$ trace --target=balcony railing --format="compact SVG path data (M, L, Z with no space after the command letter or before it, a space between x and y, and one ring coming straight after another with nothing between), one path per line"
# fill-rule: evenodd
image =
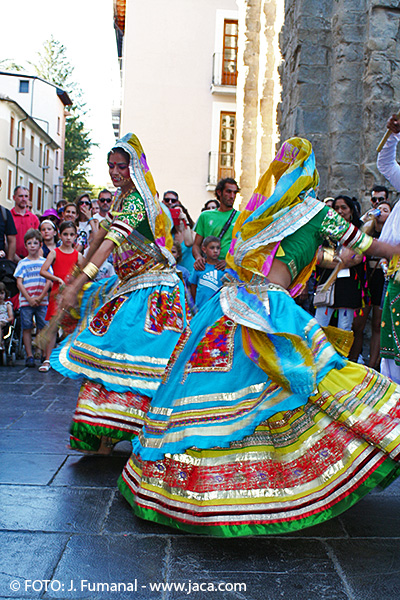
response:
M208 185L216 185L220 179L228 177L235 178L234 161L234 155L221 155L219 152L211 151L209 152L208 169Z
M212 84L215 86L226 86L235 87L237 83L237 64L236 59L234 60L224 58L222 53L213 53L213 63Z
M121 108L112 108L112 125L115 137L118 140L120 137L120 132L121 112Z

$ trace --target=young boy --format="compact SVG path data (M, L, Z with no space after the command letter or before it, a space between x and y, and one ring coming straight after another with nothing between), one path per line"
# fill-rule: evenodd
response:
M19 262L13 276L17 279L17 286L20 292L19 297L19 301L24 343L27 359L26 357L26 367L35 368L35 363L32 350L32 339L33 315L35 318L37 332L45 326L45 319L48 303L48 292L51 286L51 282L40 276L40 270L45 261L40 255L43 240L40 232L35 229L29 229L24 236L24 244L29 255Z
M190 277L190 289L193 299L199 308L219 290L221 286L221 281L225 270L219 270L214 267L219 258L221 246L220 239L214 236L207 236L202 243L202 251L204 252L206 262L204 271L199 271L193 270Z

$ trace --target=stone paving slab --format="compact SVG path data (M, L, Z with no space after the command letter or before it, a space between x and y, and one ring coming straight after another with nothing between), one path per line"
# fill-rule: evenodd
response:
M11 394L15 395L17 391L19 396L31 396L37 393L39 389L43 386L43 383L38 383L32 380L32 378L28 378L27 380L23 380L14 382L1 382L1 388L2 394L6 395Z
M61 434L68 430L71 422L71 412L67 411L50 413L45 411L41 412L35 411L28 411L27 409L21 417L17 419L10 425L10 429L17 430L23 430L27 432L34 430L41 431L44 433L50 430L57 431Z
M13 429L9 428L7 429L2 429L0 436L0 453L36 454L39 448L42 455L46 454L73 453L73 451L68 449L69 439L68 429L61 432L58 430L47 430L45 437L42 431L38 430L31 430L28 437L26 430Z
M2 453L0 465L0 484L17 484L23 482L24 485L41 485L45 486L50 482L66 460L65 455L61 454L30 454ZM31 440L26 440L29 444Z
M62 555L69 537L68 535L37 532L33 533L21 532L0 532L0 546L2 550L0 554L0 598L39 598L40 594L31 589L30 583L25 585L26 580L36 580L51 579L55 568Z
M60 383L55 385L49 384L41 384L41 387L35 391L34 395L35 397L48 398L54 399L55 398L64 399L62 400L66 401L70 400L71 410L75 407L77 395L79 390L79 386L73 385L62 385Z
M400 538L399 496L386 496L372 495L366 497L359 503L343 514L341 518L345 529L349 536L353 538L363 537L374 538Z
M137 534L155 534L159 536L186 535L182 532L177 531L172 531L171 528L138 518L134 515L130 506L118 489L114 496L105 521L103 529L104 534L128 534L133 532Z
M9 428L16 423L23 417L25 413L25 409L10 407L12 408L7 407L6 409L0 410L0 430L3 430Z
M27 531L98 533L106 516L114 491L107 489L102 490L87 488L73 488L19 485L0 486L0 530Z
M280 538L250 538L226 540L192 537L172 538L170 569L170 581L202 581L213 584L223 583L228 587L245 583L246 590L241 589L242 598L255 600L283 598L302 597L312 600L320 598L333 599L347 599L344 586L322 542L315 540L292 540ZM213 596L222 599L233 597L226 591Z
M28 411L38 411L42 412L51 406L54 401L53 398L40 397L31 395L28 396L8 393L1 395L0 414L0 420L3 414L6 415L8 410L17 409L23 412ZM1 382L0 384L0 390L1 388Z
M138 537L134 535L120 536L76 536L71 538L54 573L54 579L64 583L65 588L58 593L50 592L44 595L44 598L78 598L129 599L137 599L160 598L165 597L158 593L149 595L148 584L153 583L164 582L166 577L167 563L168 541L157 536ZM121 590L117 593L107 593L102 585L100 590L93 588L97 585L112 583L132 584L136 591ZM72 586L74 591L67 592Z
M394 600L400 597L400 539L365 539L361 538L347 541L335 540L327 542L332 549L337 563L351 593L351 598L355 600Z

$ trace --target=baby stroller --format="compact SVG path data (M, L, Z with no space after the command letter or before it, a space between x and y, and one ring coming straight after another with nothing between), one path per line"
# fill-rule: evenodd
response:
M19 292L13 274L17 265L12 261L2 258L0 261L0 281L3 282L7 290L8 296L7 300L11 302L13 306L14 316L14 320L8 327L3 330L4 349L1 354L2 365L11 364L13 367L17 358L23 358L23 347L21 322L19 312L19 305L18 296Z

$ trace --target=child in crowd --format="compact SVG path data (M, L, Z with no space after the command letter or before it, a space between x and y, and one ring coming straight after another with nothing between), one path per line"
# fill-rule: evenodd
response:
M77 236L77 228L74 222L64 221L60 226L60 233L61 245L50 252L39 273L46 279L53 282L53 286L46 316L46 321L49 321L57 312L57 297L60 290L60 286L63 286L75 265L81 266L84 257L73 247ZM39 369L42 373L50 370L50 363L49 359L56 342L56 333L54 333L48 343L46 349L45 359Z
M176 269L182 274L182 278L188 290L190 286L190 273L187 268L181 265L180 263L182 259L182 252L181 243L174 241L172 246L171 251L176 261Z
M202 246L202 250L205 255L205 269L202 271L193 270L190 277L190 288L192 296L199 308L221 288L221 282L224 272L215 268L215 264L219 260L219 256L221 248L221 243L219 238L214 236L209 236L204 239Z
M41 233L36 229L31 228L26 233L24 237L24 244L29 255L19 262L14 273L19 291L19 302L23 334L23 340L26 353L26 367L35 368L35 362L32 350L32 340L33 318L35 316L36 328L37 332L41 330L45 325L45 319L48 303L48 293L51 285L41 274L41 268L46 260L40 255L43 239Z
M56 244L58 240L57 235L57 229L55 224L51 220L47 219L42 221L39 227L39 230L42 235L43 239L42 252L43 250L43 257L46 259L51 250L53 250L56 248Z
M4 350L4 343L3 336L8 325L12 322L14 317L12 303L9 301L7 301L7 295L8 297L7 289L4 283L0 281L0 350Z

